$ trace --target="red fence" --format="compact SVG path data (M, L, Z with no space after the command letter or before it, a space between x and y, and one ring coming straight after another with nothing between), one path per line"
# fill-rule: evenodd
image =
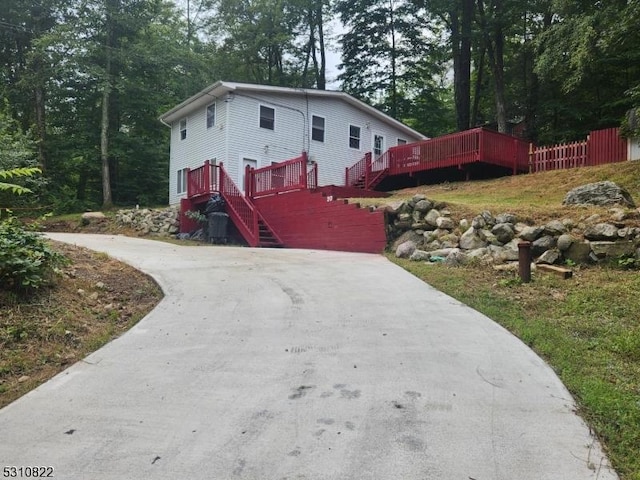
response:
M548 146L537 147L532 144L530 150L530 171L535 172L598 165L625 161L627 157L627 142L619 136L619 129L615 128L603 129L605 130L592 131L585 141Z

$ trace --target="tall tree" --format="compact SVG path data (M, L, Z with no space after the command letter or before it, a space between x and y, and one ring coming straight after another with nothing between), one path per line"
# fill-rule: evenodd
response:
M426 23L423 10L408 0L339 0L335 6L343 24L348 30L341 37L342 55L342 72L339 77L344 90L371 103L383 105L393 117L398 115L400 101L400 86L412 74L414 65L423 58L428 46L427 40L419 26Z
M446 27L439 36L448 43L451 54L450 58L453 65L453 83L455 103L456 124L458 130L464 130L470 128L471 112L471 73L474 7L474 0L412 0L415 4L426 9L428 16Z

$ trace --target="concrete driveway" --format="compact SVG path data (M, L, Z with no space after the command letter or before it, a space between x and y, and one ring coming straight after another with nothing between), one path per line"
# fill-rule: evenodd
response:
M152 275L167 293L164 301L132 330L0 411L0 466L53 466L54 477L66 480L181 479L298 479L575 480L616 478L598 443L575 412L572 399L552 370L516 338L484 316L421 282L381 256L338 252L217 247L187 247L118 236L51 234L52 238L103 251Z

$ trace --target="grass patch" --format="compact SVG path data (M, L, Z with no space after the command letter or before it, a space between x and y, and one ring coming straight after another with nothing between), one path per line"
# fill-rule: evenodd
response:
M575 271L573 280L562 280L552 275L534 273L533 283L522 284L510 273L497 272L490 269L471 266L457 268L406 261L389 254L390 259L429 284L490 317L511 331L549 362L577 401L581 414L601 439L615 468L624 480L640 480L640 296L640 277L637 271L612 270L601 267L580 268Z

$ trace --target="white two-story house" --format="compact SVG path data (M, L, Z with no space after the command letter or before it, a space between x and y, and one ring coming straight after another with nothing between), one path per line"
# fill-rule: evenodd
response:
M395 145L414 142L425 139L423 135L394 119L343 92L278 87L226 82L220 81L209 86L162 115L159 119L171 129L169 199L171 205L177 203L187 195L187 170L201 166L207 160L218 164L223 161L225 169L238 186L243 187L245 166L259 168L300 156L303 151L307 153L309 160L318 164L318 185L344 185L345 168L355 164L369 151L376 157Z

